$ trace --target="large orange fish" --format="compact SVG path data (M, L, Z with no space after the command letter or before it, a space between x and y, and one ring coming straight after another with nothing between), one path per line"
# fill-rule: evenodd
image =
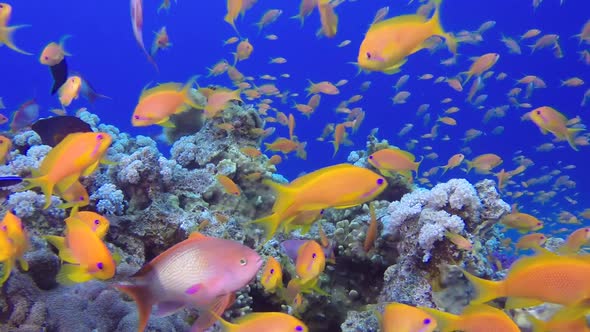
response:
M509 297L506 305L508 309L534 306L546 302L561 304L567 306L574 305L585 299L590 298L590 278L586 277L590 274L590 261L588 256L560 256L544 251L534 256L526 256L521 258L512 265L504 280L492 281L479 278L464 271L465 276L476 288L477 296L471 303L484 303L500 297Z
M437 326L436 320L430 315L419 308L399 303L390 303L385 306L383 314L380 320L382 329L383 332L432 332Z
M272 187L277 194L277 198L272 209L273 213L270 215L251 222L263 224L267 231L267 241L271 238L280 226L289 225L300 212L312 210L316 211L332 207L340 209L356 206L372 200L387 188L387 181L382 177L368 169L347 164L340 164L321 169L298 178L288 185L282 185L265 179L263 183Z
M134 275L130 282L119 284L115 287L129 295L136 301L139 313L139 326L138 331L144 331L154 304L158 305L157 314L162 316L178 311L186 306L195 307L202 310L201 314L195 323L192 329L205 329L212 325L225 309L231 300L232 294L250 282L255 276L263 262L260 256L253 250L237 242L218 238L207 237L194 232L188 239L173 246L155 258ZM210 311L214 312L216 316L211 315Z
M218 318L221 324L221 331L226 332L307 332L309 331L308 327L300 320L288 314L279 312L263 312L259 313L251 313L239 318L233 323L228 322L218 316Z
M51 203L51 196L54 192L54 188L58 185L63 188L68 188L72 185L82 176L90 175L98 166L101 161L104 162L103 157L111 143L112 139L110 135L106 133L96 132L88 132L84 133L72 133L67 136L47 154L41 163L40 168L32 173L36 177L25 179L29 184L25 188L40 187L45 195L45 208L49 207Z
M169 121L170 117L174 114L178 114L188 110L190 107L197 108L202 108L194 102L191 97L191 92L192 86L196 78L192 78L183 86L177 83L165 83L151 89L143 91L133 113L131 121L133 126L147 126L157 124L166 127L176 127L173 123Z
M29 242L28 235L22 224L22 220L10 212L7 211L3 219L0 223L0 262L3 262L2 276L0 280L0 285L2 285L9 277L15 262L18 261L21 267L24 271L28 271L28 264L26 260L24 260L24 253L29 249Z
M543 134L552 133L557 138L561 140L567 140L568 144L575 150L578 150L574 141L576 133L583 130L582 128L573 128L567 127L568 120L564 115L553 108L548 106L542 106L528 113L529 118L537 125Z
M456 315L434 309L421 307L421 309L425 311L436 319L438 327L441 332L450 332L459 330L467 332L486 331L520 332L519 328L510 318L507 314L500 310L487 305L479 304L467 306L461 315Z
M433 36L441 36L445 38L449 48L454 54L456 51L456 41L454 37L445 32L440 24L439 14L441 0L433 0L436 9L430 21L420 15L404 15L388 19L372 25L367 32L360 46L357 61L359 68L370 71L380 71L387 74L391 74L399 72L402 65L407 61L407 57L425 48L427 45L426 41Z
M112 278L115 273L115 263L111 254L105 244L98 236L90 226L80 219L76 217L70 217L65 220L66 224L65 238L54 236L45 236L44 238L58 249L61 260L65 262L62 266L56 278L59 283L67 285L77 283L82 283L94 279L106 280Z

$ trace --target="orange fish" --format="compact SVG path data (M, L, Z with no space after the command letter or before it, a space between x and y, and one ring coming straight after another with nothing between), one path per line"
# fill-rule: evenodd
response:
M503 162L501 157L497 155L493 154L482 154L471 161L465 160L468 166L467 171L468 174L471 169L475 168L477 173L484 174L488 174L491 170L499 165Z
M471 302L476 304L487 302L500 297L509 297L506 305L507 309L535 306L543 302L548 302L570 306L590 297L590 279L584 276L590 275L590 263L585 256L560 256L544 251L534 256L525 256L516 261L509 270L504 280L497 281L483 280L464 271L465 276L474 286L477 292L477 297Z
M437 326L436 320L430 315L419 308L400 303L390 303L385 306L381 321L382 332L432 332Z
M72 36L66 35L60 39L59 43L52 42L47 45L42 52L39 59L40 63L49 66L54 66L62 62L65 56L72 56L64 50L65 41Z
M100 239L104 239L105 236L109 228L110 224L109 220L103 216L95 212L89 211L77 211L77 209L73 209L70 216L79 219L85 223Z
M21 267L24 271L28 271L28 264L26 260L24 260L24 254L29 248L29 241L28 234L24 227L20 218L8 211L7 211L3 219L0 223L0 262L3 262L2 278L0 280L0 285L2 285L8 278L16 261L18 261Z
M77 207L83 207L89 205L89 197L88 193L83 185L78 181L76 181L65 189L63 184L58 183L56 187L56 192L60 197L66 201L66 203L61 204L57 207L65 209L76 206Z
M320 83L315 83L310 80L308 80L309 84L309 87L305 90L308 92L308 96L312 94L322 93L325 94L330 95L334 95L339 94L339 90L335 85L330 82L326 81L318 82Z
M234 90L220 88L209 92L204 95L207 97L207 103L204 108L205 116L210 119L218 116L220 112L224 110L229 105L232 100L236 100L242 102L240 95L241 92L240 89ZM199 90L200 92L203 90Z
M202 108L195 104L190 95L192 86L196 78L191 78L184 87L177 83L165 83L151 89L143 91L133 113L131 121L133 126L147 126L157 124L166 127L175 127L173 123L169 121L171 115L181 113L191 108Z
M240 188L238 186L233 180L226 176L219 173L216 177L224 189L226 193L237 196L240 196L241 192Z
M547 238L544 234L538 233L532 233L530 234L524 235L520 238L516 244L516 249L523 250L529 249L538 250L538 248L545 244Z
M153 42L150 53L152 57L156 55L156 53L160 50L168 49L172 45L169 40L169 36L168 36L166 27L164 25L156 34L156 36Z
M461 84L466 85L469 80L474 76L480 76L486 71L493 67L498 60L500 55L496 53L488 53L476 58L473 62L468 72L460 73L467 76L465 81Z
M579 251L581 247L589 243L590 243L590 227L585 227L576 230L569 235L565 243L559 250L560 253L575 254Z
M59 256L66 264L63 265L55 279L61 284L70 285L74 283L82 283L94 279L106 280L112 278L115 273L115 263L107 247L93 230L83 221L75 217L70 217L65 220L66 224L65 238L54 236L45 236L44 238L59 250Z
M81 77L77 76L72 76L67 79L67 81L59 88L58 93L59 99L62 107L66 107L70 105L74 99L78 99L82 88L82 81Z
M504 216L500 221L503 225L509 228L514 228L518 230L522 233L530 231L536 231L543 228L543 223L533 216L529 214L518 212L514 212Z
M248 59L252 53L254 49L252 44L247 39L242 41L238 44L236 48L236 52L234 54L234 66L238 61L242 61Z
M41 163L39 169L33 172L34 178L24 179L29 183L26 188L40 187L46 197L44 209L51 205L51 196L54 192L54 188L58 185L62 188L68 188L76 182L82 176L87 176L94 172L101 161L104 162L103 157L111 143L112 139L110 135L106 133L96 132L88 132L84 133L72 133L67 136L47 154Z
M283 277L281 265L273 256L269 257L260 277L260 281L266 293L274 293L279 289L283 287L282 277Z
M324 271L326 263L326 258L322 248L315 240L309 240L302 245L299 249L295 265L296 273L301 280L301 284L303 285L315 279Z
M31 53L26 52L22 50L15 46L12 40L12 36L14 32L20 28L24 27L28 27L29 25L8 26L8 22L10 19L12 11L12 7L6 3L0 3L0 45L4 44L9 48L17 52L27 55L31 55Z
M288 185L279 184L265 179L263 183L272 187L277 194L277 198L272 209L273 214L250 222L263 224L267 231L267 241L271 238L281 225L288 225L300 212L313 210L317 211L331 207L339 209L357 206L373 199L381 193L387 186L387 181L377 174L367 169L347 164L340 164L317 170L296 179Z
M465 157L463 154L459 153L458 153L449 158L447 165L443 166L443 176L447 171L448 170L454 168L460 165L463 161Z
M402 65L407 61L407 57L425 48L427 40L434 36L439 36L444 37L451 52L456 53L456 40L450 35L445 32L440 24L440 20L439 16L441 0L434 0L435 7L435 11L430 21L419 15L405 15L387 19L375 24L371 25L364 38L359 49L357 60L359 68L370 71L380 71L387 74L391 74L399 72Z
M299 11L299 14L295 16L291 17L291 18L295 19L299 19L301 23L301 26L303 26L306 17L310 15L313 11L317 5L318 1L319 0L301 0Z
M363 248L366 254L373 248L375 240L378 234L378 222L376 216L373 202L369 203L370 219L370 223L368 227L366 232L366 236L363 244Z
M569 307L564 307L560 309L552 316L547 321L543 321L529 314L526 315L532 326L533 332L543 332L547 331L556 332L590 332L590 329L587 324L586 315L590 308L590 304L588 300L584 300L582 303Z
M326 37L331 38L335 36L337 32L338 28L338 17L334 11L334 5L328 0L317 0L317 4L318 10L320 15L321 27L316 35L322 35Z
M265 27L274 22L281 16L282 12L282 10L278 9L270 9L264 13L260 20L255 24L258 28L259 32Z
M198 233L193 233L188 239L179 243L168 249L147 264L133 276L129 282L117 284L115 287L132 297L137 304L139 315L139 324L138 331L144 331L146 327L154 304L158 304L157 314L161 316L173 313L185 307L195 307L201 310L201 314L193 326L193 330L204 330L213 325L231 301L233 293L248 284L255 276L263 262L260 256L253 250L235 241L209 237L204 236ZM169 274L165 271L177 271Z
M487 305L479 304L471 305L465 308L460 316L434 309L421 307L420 308L435 318L437 322L438 327L441 332L450 332L458 330L467 332L488 331L520 332L519 328L511 319L507 314L500 310Z
M575 150L578 150L574 141L576 133L583 130L582 128L568 128L567 125L568 120L564 115L553 108L548 106L542 106L528 113L529 118L537 125L543 134L552 133L557 138L561 140L567 140L569 145Z
M390 148L380 150L372 154L368 158L368 162L380 171L383 175L391 177L393 171L398 172L407 178L412 179L411 171L418 173L418 168L420 165L422 160L418 162L415 161L415 156L409 152L398 149Z
M8 138L2 135L0 135L0 164L3 165L5 164L8 154L9 153L12 146L12 141Z
M281 331L298 332L308 332L309 330L305 323L294 317L288 314L279 312L264 312L262 313L250 313L235 320L235 323L228 322L219 316L217 316L221 325L221 331L226 332L277 332Z
M446 233L445 231L445 237L446 237L454 244L460 249L463 250L471 251L473 248L473 244L468 240L464 237L458 234L452 233L447 231Z

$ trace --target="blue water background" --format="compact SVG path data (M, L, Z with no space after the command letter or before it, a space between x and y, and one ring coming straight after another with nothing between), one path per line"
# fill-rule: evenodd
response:
M496 153L505 159L499 169L512 170L518 166L511 161L515 151L520 150L535 162L518 181L542 175L569 164L578 165L575 170L562 170L576 182L578 187L565 193L579 201L576 206L566 203L561 194L545 206L530 203L530 198L518 199L525 211L538 210L541 217L552 221L560 210L578 212L589 206L588 146L576 153L563 143L556 144L561 148L550 152L535 152L534 147L552 140L551 136L543 136L532 122L521 122L520 117L528 110L511 108L505 118L492 120L486 126L480 121L488 108L507 104L506 94L514 85L516 79L528 74L539 75L550 88L535 91L530 101L534 106L551 105L570 117L578 115L588 124L590 110L579 107L582 96L590 83L589 67L579 61L577 52L584 49L572 35L579 33L584 23L589 19L590 3L584 0L566 0L562 7L557 0L545 0L535 12L529 0L474 1L468 0L448 0L443 3L441 18L446 31L476 30L486 20L496 20L496 26L484 34L484 42L478 45L459 45L460 59L458 66L446 67L438 63L451 55L444 49L434 54L424 51L410 57L402 73L412 75L404 89L413 92L407 104L392 106L390 99L396 92L391 88L401 74L389 76L379 73L356 75L356 68L346 62L355 61L359 45L377 9L387 5L391 6L390 16L416 12L418 2L406 7L406 1L366 1L346 2L336 8L340 21L338 34L334 39L316 38L315 33L320 25L317 11L307 18L304 27L300 30L299 21L288 18L297 14L299 2L260 0L237 24L242 37L248 37L255 48L251 58L238 64L237 68L247 76L291 74L291 79L280 78L275 82L279 89L299 93L297 103L307 103L304 90L308 79L315 81L348 79L339 96L323 96L321 105L310 120L297 113L295 134L308 143L308 158L304 161L291 156L279 166L279 172L289 178L329 165L346 161L349 151L364 149L366 137L372 128L379 128L379 136L403 148L408 140L429 132L432 123L425 127L415 113L420 104L429 103L432 120L449 106L458 106L462 111L453 115L460 123L455 127L441 126L437 141L422 140L414 151L417 155L430 153L421 148L429 144L439 156L438 161L426 160L421 167L422 172L436 165L444 165L449 157L458 152L465 129L476 128L488 133L468 144L474 150L469 159L482 153ZM207 75L206 69L223 58L231 60L236 45L222 47L222 41L236 34L224 20L226 1L179 1L166 13L156 14L160 1L144 1L144 41L149 51L155 31L166 25L173 46L156 57L161 72L157 74L133 39L128 1L21 0L12 1L13 13L10 25L31 24L15 33L16 46L36 54L32 57L19 54L4 47L0 48L0 94L9 111L34 96L42 106L42 116L50 116L48 110L59 106L58 98L48 95L52 80L48 70L37 59L44 46L66 34L74 36L66 42L66 49L74 55L68 59L71 70L81 73L100 93L112 97L90 105L83 99L77 100L68 108L71 113L80 107L88 107L106 123L112 124L127 132L155 137L161 131L159 127L135 128L130 125L130 118L141 91L147 84L174 81L183 82L195 74ZM433 80L417 81L418 76L427 73L451 77L469 67L469 57L497 51L501 56L493 71L508 73L509 77L501 82L490 79L483 93L490 95L481 111L464 102L468 91L458 93L443 83L434 85ZM372 81L371 87L357 105L366 111L366 119L359 131L353 136L354 146L342 147L335 158L331 158L333 150L331 143L315 141L327 122L344 122L344 115L333 112L339 102L359 93L359 86L365 81ZM521 44L523 55L510 55L499 39L504 35L516 38L530 28L539 28L545 33L558 33L566 58L556 59L548 48L531 55L526 42ZM270 8L283 9L283 16L259 35L254 24ZM560 88L560 80L578 75L588 83L578 88ZM230 86L230 80L224 75L217 78L200 78L200 85L215 84ZM414 131L401 139L396 135L405 123L415 123ZM283 112L298 113L291 107L292 101L283 106L277 99L273 105ZM269 57L286 57L289 63L282 65L268 65ZM465 175L456 169L447 173L441 180ZM497 124L505 127L504 134L497 136L490 133ZM263 36L270 33L279 35L278 41L267 41ZM277 135L288 137L288 128L278 126ZM336 45L346 39L352 40L351 45L340 49ZM550 184L531 187L531 190L551 190ZM444 105L439 102L446 97L453 97L453 103ZM467 178L473 182L485 177L471 174ZM445 134L451 135L452 141L440 141ZM168 154L168 147L162 144L162 152ZM266 81L255 80L259 86Z

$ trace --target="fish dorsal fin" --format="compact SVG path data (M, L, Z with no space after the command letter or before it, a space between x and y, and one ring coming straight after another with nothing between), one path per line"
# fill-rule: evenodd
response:
M423 16L419 15L401 15L403 16L394 17L377 23L372 25L369 30L370 31L390 26L394 24L415 23L423 23L427 22L427 18Z
M471 304L464 308L461 315L469 315L485 313L496 313L500 310L489 305L485 304Z
M207 236L199 232L196 231L191 233L190 234L188 238L188 239L195 240L204 240L208 238Z
M298 186L307 183L308 181L318 177L318 176L326 174L335 170L341 169L352 168L357 167L351 164L343 163L327 167L324 168L302 176L294 180L290 183L290 186Z
M158 93L173 91L178 92L182 90L183 86L182 84L173 82L171 83L167 83L161 84L151 89L143 91L140 97L140 99L145 98Z
M396 150L401 154L408 158L409 160L414 161L416 160L415 155L407 151L401 150L402 149L397 149L393 148L393 150Z

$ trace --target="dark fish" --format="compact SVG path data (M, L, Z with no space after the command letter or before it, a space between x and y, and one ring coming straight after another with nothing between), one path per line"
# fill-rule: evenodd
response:
M0 178L0 187L5 187L12 186L18 184L22 182L22 178L18 176L3 176L1 177Z
M38 120L32 125L32 129L41 137L43 143L52 147L56 146L60 142L68 135L72 133L85 132L92 132L92 129L89 124L74 116L57 116Z
M68 77L68 68L67 63L65 57L62 61L55 65L50 67L52 76L54 81L51 91L51 93L53 96L66 81Z

